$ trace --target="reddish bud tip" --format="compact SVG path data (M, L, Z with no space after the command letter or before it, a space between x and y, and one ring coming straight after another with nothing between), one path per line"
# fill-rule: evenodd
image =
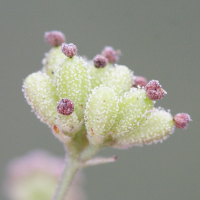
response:
M65 115L69 115L73 113L74 109L74 103L69 99L61 99L58 103L57 109L58 113Z
M119 157L117 156L115 156L114 159L115 160Z
M166 93L166 92L162 87L157 80L152 80L145 86L146 94L151 100L158 100L162 98L163 98Z
M52 31L48 32L45 32L44 36L46 43L50 44L52 46L57 47L55 46L60 46L64 41L65 43L65 36L62 32L58 31Z
M175 126L180 129L186 129L188 125L189 121L191 121L190 115L186 113L179 113L175 115L173 119L175 123Z
M134 81L134 87L139 87L137 86L143 87L147 85L147 79L146 78L141 76L137 76Z
M120 50L117 50L117 51L112 48L113 47L107 46L102 50L101 54L107 58L110 64L111 63L116 63L119 59Z
M104 68L108 63L108 59L101 55L96 55L93 60L94 64L96 68Z
M72 44L74 43L70 43L68 44L64 43L61 45L61 49L64 54L68 57L72 58L73 57L77 54L77 49L76 45Z

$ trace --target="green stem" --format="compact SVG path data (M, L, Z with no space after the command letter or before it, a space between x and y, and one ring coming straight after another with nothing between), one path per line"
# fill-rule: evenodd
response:
M82 153L77 150L78 149L74 143L73 143L65 146L66 150L66 162L64 170L60 180L58 184L57 189L54 195L53 200L64 200L65 197L68 189L73 178L75 174L82 166L83 162L87 161L88 160L101 148L100 146L96 146L90 145L84 149Z
M81 153L81 161L86 161L93 157L93 156L103 147L99 146L90 145L85 148L87 149L83 149L85 150Z
M70 156L66 158L66 162L64 170L58 185L57 188L56 193L54 195L53 200L64 200L65 197L68 189L75 174L78 170L80 167L80 166L75 156L75 159L74 157L69 155Z

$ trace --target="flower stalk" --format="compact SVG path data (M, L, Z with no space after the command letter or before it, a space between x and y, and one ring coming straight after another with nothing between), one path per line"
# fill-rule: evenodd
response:
M66 156L66 161L63 173L58 184L57 189L54 195L53 200L64 200L69 187L74 177L74 176L79 169L80 167L80 165L75 156Z
M76 173L79 170L84 167L92 165L98 165L98 164L114 162L116 159L116 157L112 158L98 158L90 159L102 148L99 146L88 145L81 153L79 150L76 142L74 141L70 141L72 142L68 144L67 143L65 147L66 149L66 157L64 169L59 181L57 187L56 191L52 200L64 200L67 192L72 181Z

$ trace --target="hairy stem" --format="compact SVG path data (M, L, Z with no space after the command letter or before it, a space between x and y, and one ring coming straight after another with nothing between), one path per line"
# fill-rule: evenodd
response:
M98 146L99 147L91 145L90 145L83 150L83 152L78 151L78 147L77 147L76 143L72 143L65 146L66 150L66 162L64 170L60 180L58 184L57 189L54 195L53 200L64 200L65 197L68 189L77 171L85 165L83 163L88 160L95 155L94 154L102 147Z
M88 145L83 151L81 154L81 157L80 157L82 161L87 161L88 160L96 154L102 147L100 146Z
M65 197L68 189L70 185L72 180L73 180L74 176L78 170L79 170L80 166L76 158L76 157L70 155L66 158L66 162L63 173L57 187L56 193L54 195L53 200L64 200Z

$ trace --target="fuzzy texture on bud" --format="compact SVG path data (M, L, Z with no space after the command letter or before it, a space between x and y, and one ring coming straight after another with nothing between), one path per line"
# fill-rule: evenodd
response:
M61 132L62 130L62 133L70 137L74 136L75 131L81 127L79 125L83 124L81 122L80 124L77 116L75 112L74 112L69 115L58 114L56 117L56 119L55 123L57 127Z
M74 43L70 43L68 44L64 43L61 45L61 49L64 54L68 57L70 58L74 57L77 53L77 49L76 45L72 44Z
M117 66L113 67L106 71L106 72L103 78L102 77L102 82L105 86L112 87L116 93L118 95L122 95L126 92L129 91L132 86L133 77L133 73L128 67L121 65L115 65Z
M56 31L45 32L44 37L46 42L52 46L57 47L55 46L60 46L61 44L65 42L65 36L62 32L58 31L54 30Z
M117 51L112 48L114 47L107 46L102 50L101 54L107 58L110 64L111 63L116 63L119 59L119 57L120 51Z
M102 83L103 78L108 70L111 68L112 68L114 67L109 64L103 68L97 68L92 64L90 62L89 68L89 72L91 85L91 89L93 89L98 86L100 86L103 82Z
M146 94L151 100L157 100L162 99L167 92L164 90L157 80L152 80L145 86Z
M54 125L55 121L55 117L57 114L57 109L56 111L57 103L59 100L57 95L55 86L54 86L50 77L45 74L41 72L37 72L28 76L25 80L23 86L23 91L26 99L28 103L32 108L35 112L38 118L39 118L50 126L52 127Z
M109 136L109 134L110 130L114 123L117 116L118 108L118 100L112 88L101 86L99 87L94 89L88 101L86 106L85 115L86 127L89 141L93 144L96 145L103 143L105 138Z
M168 135L173 133L174 129L174 123L173 118L170 113L163 110L155 109L149 111L150 115L145 117L140 123L137 129L133 129L133 131L126 134L121 134L115 135L116 144L113 145L114 147L119 148L128 148L135 145L139 145L155 143L161 142L168 137Z
M117 138L120 134L121 135L129 134L135 130L137 130L143 121L150 115L149 110L153 109L153 101L146 97L146 95L144 89L135 88L131 88L131 90L130 91L125 93L120 99L119 104L119 109L118 114L112 129L113 133L112 135Z
M62 114L63 115L68 115L72 114L72 113L74 110L74 103L69 99L61 99L58 103L57 109L58 113Z
M186 129L189 123L189 121L191 121L190 115L186 113L179 113L175 115L173 119L175 123L175 126L180 129Z
M119 52L110 47L106 47L102 52L103 55L97 55L92 62L75 55L76 51L75 45L63 43L62 48L55 46L61 43L54 43L62 40L55 39L57 32L55 31L45 33L48 42L54 46L45 57L42 71L29 75L25 80L23 86L23 91L28 102L39 118L50 126L55 136L61 140L65 144L76 141L83 150L89 143L94 145L107 146L112 146L124 148L136 145L148 144L152 142L160 141L173 131L174 125L182 129L186 128L190 119L189 115L182 113L177 115L173 118L170 113L163 110L153 108L154 101L163 98L166 93L157 80L151 80L148 84L145 78L140 76L134 77L133 72L127 67L123 65L110 64L117 61Z
M48 75L51 79L54 79L54 75L56 66L60 63L59 62L66 58L66 57L62 52L60 47L54 47L47 53L45 53L45 56L43 60L42 61L43 67L42 71Z
M69 58L67 57L56 67L55 72L55 84L57 88L59 99L67 98L71 100L74 104L74 110L76 113L80 121L83 118L85 106L89 95L90 89L90 83L88 71L86 64L82 59L76 56L72 57L74 58Z
M134 80L134 85L132 86L137 87L139 87L137 86L143 87L147 85L147 79L144 77L140 76L136 76Z
M108 63L107 57L106 59L104 56L98 54L98 55L95 56L93 60L94 64L96 68L104 68Z

